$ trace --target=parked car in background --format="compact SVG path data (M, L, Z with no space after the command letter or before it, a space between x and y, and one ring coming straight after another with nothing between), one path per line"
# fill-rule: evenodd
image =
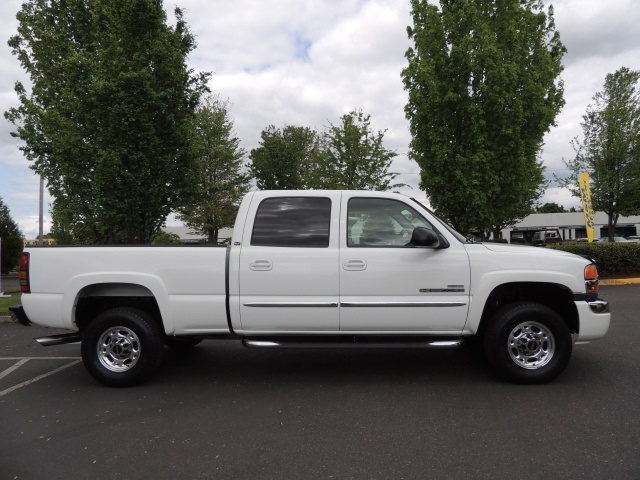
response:
M543 230L535 232L531 242L535 246L537 246L554 243L562 243L562 238L558 228L550 227Z
M636 235L632 235L632 236L625 237L627 241L636 243L640 243L640 236Z

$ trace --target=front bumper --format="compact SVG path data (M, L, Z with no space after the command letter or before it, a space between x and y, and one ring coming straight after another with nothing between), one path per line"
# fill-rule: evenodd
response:
M609 303L603 300L598 299L590 302L587 302L593 313L609 313L610 311L609 307Z
M586 342L604 337L608 330L610 325L611 315L608 302L598 299L587 301L576 301L575 303L579 318L579 333L576 342Z

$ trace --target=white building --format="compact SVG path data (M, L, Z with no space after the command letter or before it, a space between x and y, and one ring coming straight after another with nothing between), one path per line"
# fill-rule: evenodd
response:
M550 227L558 228L563 239L567 241L587 237L584 216L584 212L572 212L570 213L544 213L530 215L512 227L501 230L502 238L510 241L515 238L523 239L529 244L535 232ZM632 235L637 235L640 230L640 216L621 217L618 220L615 231L615 236L626 237ZM608 237L608 216L603 212L596 212L595 219L594 238Z

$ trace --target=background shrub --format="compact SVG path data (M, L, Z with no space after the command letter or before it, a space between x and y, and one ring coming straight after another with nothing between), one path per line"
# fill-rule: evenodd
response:
M566 242L561 244L553 244L546 247L581 255L587 255L595 260L598 270L600 276L615 275L636 275L640 276L640 243L605 242L589 243Z

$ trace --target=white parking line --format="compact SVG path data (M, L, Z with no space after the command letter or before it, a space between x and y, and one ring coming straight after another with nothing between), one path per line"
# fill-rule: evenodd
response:
M5 360L20 360L24 359L31 360L71 360L80 359L81 357L76 356L74 357L0 357L0 361Z
M12 372L17 369L24 364L30 359L28 358L23 358L15 364L7 369L0 373L0 379L1 379Z
M0 360L19 360L16 364L4 370L0 375L0 379L11 373L30 360L75 360L44 374L40 375L4 390L0 392L0 397L5 395L24 386L26 386L60 371L75 365L81 362L80 357L0 357Z

